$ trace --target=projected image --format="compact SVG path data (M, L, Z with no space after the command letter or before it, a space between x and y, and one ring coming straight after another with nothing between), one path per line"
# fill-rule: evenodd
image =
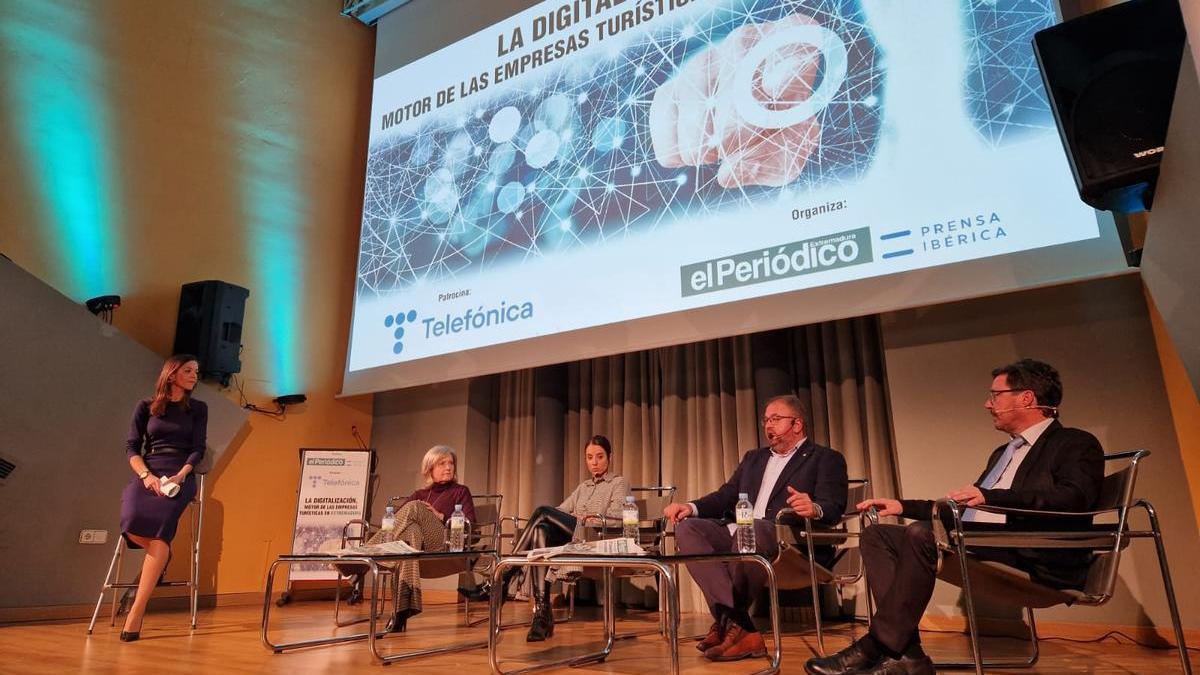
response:
M411 134L386 135L370 147L360 270L360 292L387 292L419 280L437 279L512 260L518 262L578 246L626 236L686 217L752 204L782 186L808 187L857 179L869 166L879 133L882 78L875 46L857 0L731 2L698 16L638 32L615 48L589 43L590 52L542 77L532 73L516 90L465 110L435 112Z
M1030 135L1055 133L1055 124L1044 93L1040 74L1030 50L1030 43L1034 33L1057 23L1052 0L967 0L963 14L968 60L964 82L964 97L973 122L987 141L996 145L1019 140Z
M1076 200L1030 45L1033 33L1057 21L1051 0L550 0L376 79L349 371L605 324L1098 237L1094 213Z

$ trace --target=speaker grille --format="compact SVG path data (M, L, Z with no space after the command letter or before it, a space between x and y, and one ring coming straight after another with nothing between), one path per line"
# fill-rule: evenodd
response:
M1157 165L1159 161L1157 150L1165 140L1169 118L1160 112L1171 109L1179 65L1150 54L1113 67L1094 77L1076 100L1072 113L1073 125L1073 145L1079 149L1082 161L1080 165L1081 172L1092 179L1102 179L1136 167Z
M1087 203L1098 208L1122 211L1148 208L1158 174L1184 46L1185 32L1178 2L1174 0L1132 0L1035 33L1034 46L1040 70L1081 197Z
M201 371L204 376L215 376L225 382L228 376L241 371L240 354L243 318L249 290L222 281L211 280L185 284L181 289L175 341L175 353L193 353L200 361Z

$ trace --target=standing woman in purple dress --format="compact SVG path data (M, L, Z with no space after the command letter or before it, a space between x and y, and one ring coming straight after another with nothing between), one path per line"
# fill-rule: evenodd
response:
M162 367L152 399L139 401L134 411L126 446L128 461L135 476L122 492L121 532L131 548L144 548L146 552L135 598L120 635L122 641L130 642L138 639L148 601L169 560L171 542L175 535L179 518L195 496L196 484L192 471L202 458L206 446L207 407L204 402L190 398L199 376L199 364L195 356L183 354L170 357ZM175 496L164 494L162 478L181 487Z

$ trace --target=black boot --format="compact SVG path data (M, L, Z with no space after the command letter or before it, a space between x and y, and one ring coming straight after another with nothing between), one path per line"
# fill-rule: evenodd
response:
M469 589L463 586L459 586L457 590L460 596L472 601L487 602L490 598L490 581L485 581L475 584Z
M394 613L392 618L388 623L385 630L388 632L406 632L407 618L413 614L410 610L399 610Z
M507 599L510 594L510 588L514 579L525 572L522 568L514 567L509 567L501 576L501 582L497 592L501 593L503 599Z
M492 585L490 580L484 580L472 589L468 589L461 586L457 588L459 595L472 601L486 602L490 600L490 596L492 591ZM515 575L523 571L519 568L514 567L507 569L502 575L497 590L501 595L501 601L507 600L509 593L509 586Z
M482 602L486 602L490 600L490 586L486 581L472 589L468 589L460 586L457 590L460 596L472 601Z
M540 642L552 637L554 630L554 619L549 600L551 583L545 582L536 599L536 607L527 637L527 642Z

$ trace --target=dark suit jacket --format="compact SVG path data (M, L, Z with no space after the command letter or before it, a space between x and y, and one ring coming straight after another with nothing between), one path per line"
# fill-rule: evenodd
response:
M806 439L786 464L769 499L765 515L766 519L773 520L780 509L787 507L787 485L807 494L821 507L823 514L820 524L831 525L839 522L847 506L847 471L844 457L833 449L815 444L811 439ZM747 493L751 503L756 502L771 449L767 447L748 451L729 480L714 492L694 501L700 517L733 520L739 492Z
M1009 489L982 489L986 505L1038 510L1084 511L1094 508L1099 496L1104 476L1104 454L1099 441L1091 434L1083 430L1065 427L1056 419L1045 430L1023 460ZM1026 570L1037 580L1058 587L1082 587L1092 555L1089 551L1050 549L1018 549ZM1002 529L1021 531L1066 531L1088 529L1092 524L1092 518L1048 518L1009 516ZM931 520L933 502L925 500L901 500L904 517L919 520ZM994 450L975 485L979 486L1005 451L1006 444Z

